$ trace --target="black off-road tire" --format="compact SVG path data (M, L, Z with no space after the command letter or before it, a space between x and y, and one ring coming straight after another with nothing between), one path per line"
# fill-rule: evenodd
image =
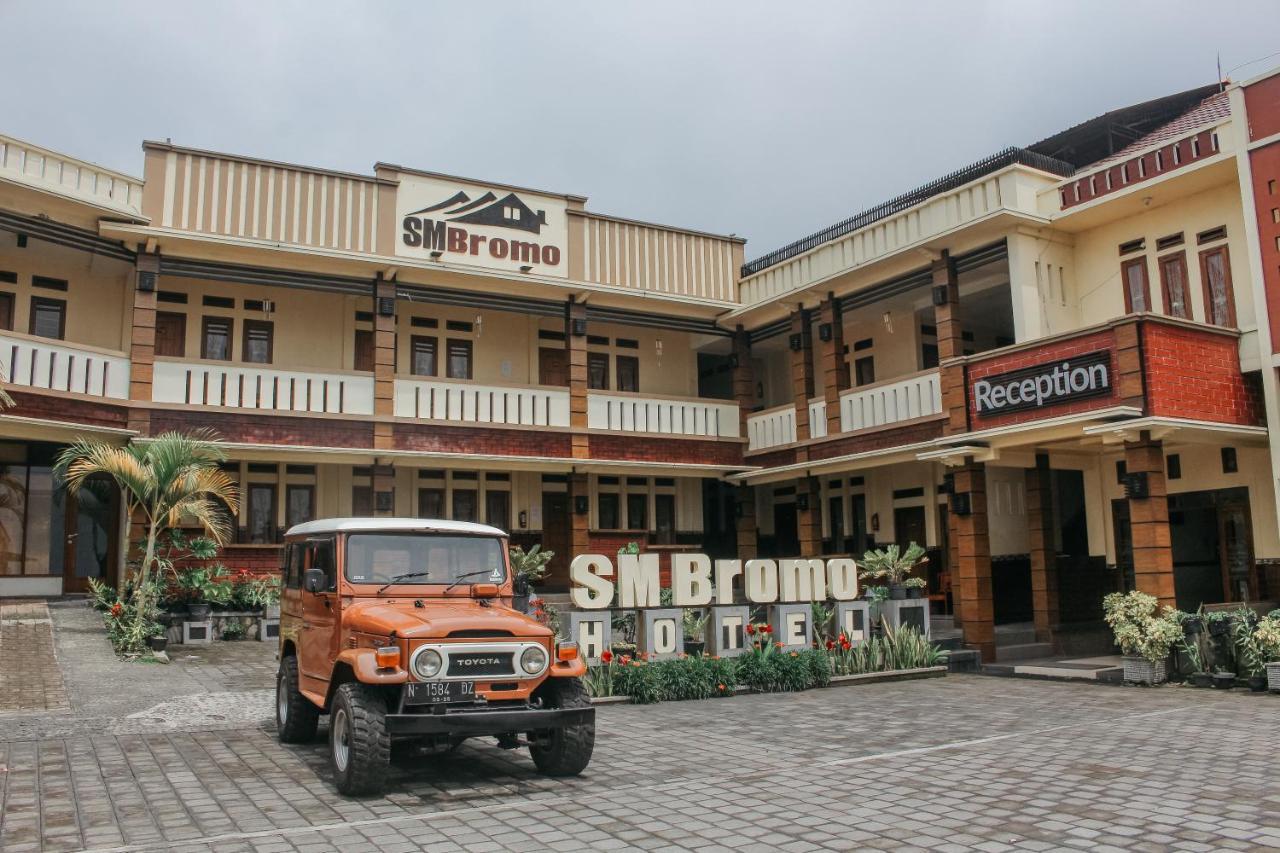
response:
M335 693L330 709L330 760L338 792L351 796L381 794L390 768L390 739L384 723L387 709L385 699L376 689L357 682L349 682L340 686Z
M594 722L568 726L553 731L546 745L530 745L530 754L539 772L544 775L559 777L576 776L584 770L590 761L594 749L595 726ZM585 687L579 678L549 678L538 691L546 707L562 709L588 708L591 703Z
M293 656L287 656L281 662L277 678L276 715L278 739L283 743L303 743L313 741L316 736L320 709L300 692L297 659Z

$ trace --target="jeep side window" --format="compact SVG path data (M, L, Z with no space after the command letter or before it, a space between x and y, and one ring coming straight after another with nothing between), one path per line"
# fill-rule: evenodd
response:
M336 591L336 570L334 556L334 543L332 539L308 540L307 547L307 568L313 568L322 570L327 578L323 588L329 591Z
M284 584L287 588L298 589L302 588L302 565L304 554L303 548L297 544L289 544L287 548Z

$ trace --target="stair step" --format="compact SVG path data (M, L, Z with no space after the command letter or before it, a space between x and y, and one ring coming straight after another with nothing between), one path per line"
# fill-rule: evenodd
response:
M1011 661L1016 661L1048 658L1054 654L1052 644L1031 642L1008 645L1001 645L996 647L996 661L1000 663L1007 663Z
M1011 625L995 626L995 642L998 647L1030 644L1035 642L1035 629L1033 625L1025 624L1015 624Z
M950 672L978 672L981 668L981 655L979 651L971 649L956 649L948 652L947 666Z

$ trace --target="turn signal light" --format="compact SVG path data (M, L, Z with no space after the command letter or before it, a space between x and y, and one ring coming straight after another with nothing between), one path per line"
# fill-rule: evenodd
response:
M377 666L384 669L393 668L398 668L400 664L400 650L398 646L378 647L375 653Z
M557 658L561 661L568 661L577 660L579 653L578 645L572 642L561 643L557 647Z

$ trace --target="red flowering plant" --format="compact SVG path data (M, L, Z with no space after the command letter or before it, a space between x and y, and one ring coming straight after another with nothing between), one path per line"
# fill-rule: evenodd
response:
M589 694L594 697L614 696L614 682L617 669L622 666L626 666L627 657L616 657L611 651L606 649L600 655L599 663L589 665L584 679L584 683Z

